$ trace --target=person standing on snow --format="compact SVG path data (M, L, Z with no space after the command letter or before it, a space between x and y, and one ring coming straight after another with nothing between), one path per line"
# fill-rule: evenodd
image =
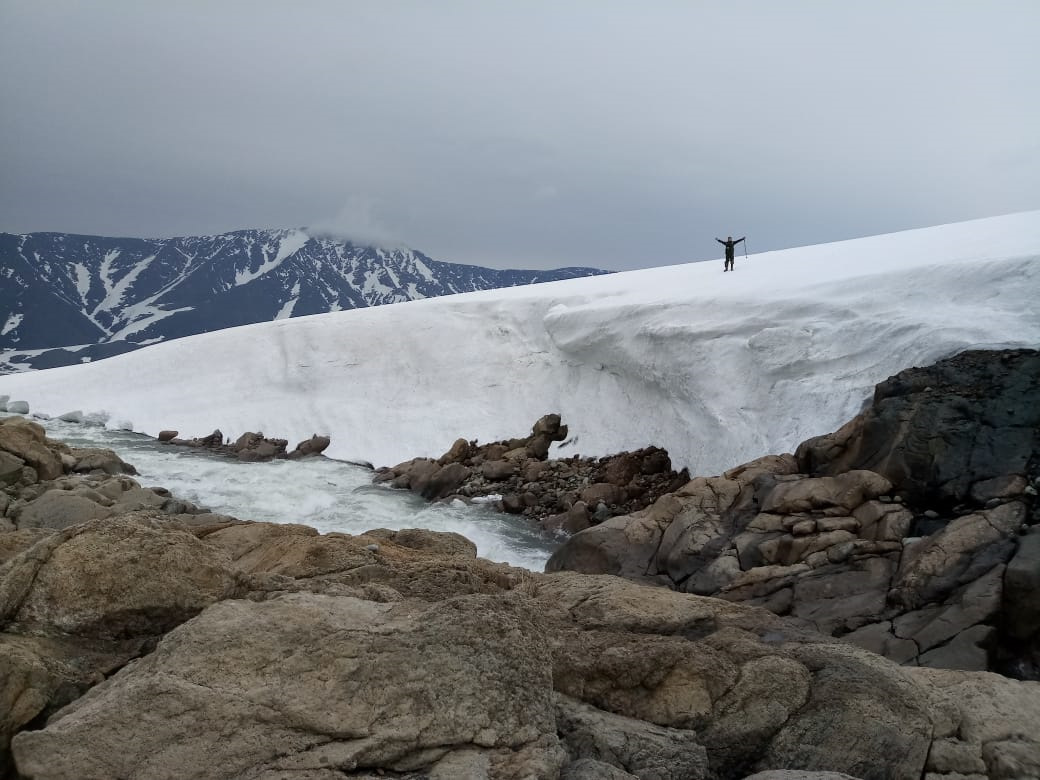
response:
M728 271L733 270L734 264L734 249L735 245L745 240L745 236L735 240L730 236L728 236L726 241L716 238L717 241L725 246L725 256L724 271Z

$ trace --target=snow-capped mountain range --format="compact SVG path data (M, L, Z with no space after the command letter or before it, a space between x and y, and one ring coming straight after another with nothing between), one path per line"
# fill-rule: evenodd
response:
M502 270L437 261L413 249L368 246L299 229L233 231L222 235L160 239L115 238L58 233L0 234L0 370L50 367L88 361L170 339L241 325L467 292L551 281L606 273L593 268L567 268L552 270Z

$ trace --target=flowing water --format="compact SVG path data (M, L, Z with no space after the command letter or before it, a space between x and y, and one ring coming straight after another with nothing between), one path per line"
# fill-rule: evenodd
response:
M416 528L460 533L475 543L481 557L539 571L558 543L523 520L479 505L430 504L410 493L371 484L372 471L349 463L323 458L246 463L198 450L162 444L149 437L127 431L112 430L96 425L51 420L35 420L46 428L50 437L78 447L103 447L111 449L140 472L135 479L145 487L164 486L176 496L216 512L247 520L306 524L323 533L335 531L356 534L375 528L399 529Z

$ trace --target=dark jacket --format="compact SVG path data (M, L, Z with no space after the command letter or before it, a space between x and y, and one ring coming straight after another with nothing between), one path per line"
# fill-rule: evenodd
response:
M723 240L716 238L717 241L725 246L725 253L726 259L733 259L734 255L734 249L735 245L745 240L745 236L739 239L733 240Z

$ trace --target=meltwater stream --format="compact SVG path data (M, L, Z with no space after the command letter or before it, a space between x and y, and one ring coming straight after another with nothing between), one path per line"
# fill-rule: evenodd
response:
M163 444L147 436L91 425L40 419L49 436L76 447L108 447L138 470L137 481L146 487L163 486L179 497L216 512L247 520L305 524L325 533L334 531L355 534L377 528L391 529L416 528L460 533L476 544L479 556L540 572L557 543L519 519L479 505L463 507L428 503L410 493L371 484L372 472L348 463L322 458L295 461L279 460L263 463L244 463L207 452Z

